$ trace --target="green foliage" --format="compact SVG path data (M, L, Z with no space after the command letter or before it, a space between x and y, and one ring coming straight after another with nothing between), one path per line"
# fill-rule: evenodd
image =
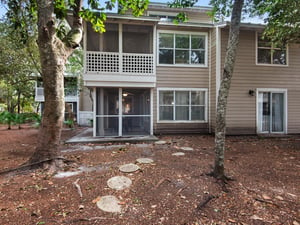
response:
M198 0L173 0L173 2L168 3L168 6L172 8L183 8L192 7L196 4ZM182 12L179 12L176 16L176 17L173 22L176 24L188 21L188 17L187 17L186 13Z
M74 126L74 120L70 119L69 119L65 121L64 120L64 124L68 126L69 128L73 128Z
M266 28L264 32L264 36L274 43L278 45L284 45L290 42L300 42L300 24L299 20L300 16L300 0L263 0L265 1L257 0L245 0L243 11L243 15L247 14L251 17L256 16L265 17L264 21L266 24ZM234 0L211 0L209 4L213 6L213 9L210 15L216 21L222 21L230 16L232 7Z
M37 22L37 8L36 1L34 0L8 0L7 3L8 9L9 9L6 14L8 20L6 21L11 27L14 32L14 35L20 39L20 45L28 43L32 38L34 36Z
M120 0L118 1L119 7L119 13L124 13L128 10L131 10L132 14L133 15L137 17L143 15L145 9L147 9L149 2L149 0Z
M267 26L264 33L265 37L277 44L285 44L291 42L300 42L300 0L265 0L263 1L253 0L254 7L252 11L253 14L264 15Z
M10 129L11 125L13 122L15 118L15 114L13 113L11 113L7 111L4 111L0 113L0 123L5 124L9 125L8 126L8 129Z
M8 126L8 129L10 129L10 126L13 125L18 125L26 123L32 123L30 122L40 123L41 121L41 116L36 113L19 113L21 114L16 113L12 113L7 111L4 111L0 113L0 123L9 125Z
M21 108L26 105L33 103L34 87L34 74L38 74L39 64L38 59L39 55L35 41L32 39L25 44L21 40L23 39L19 35L18 31L11 28L5 23L0 23L0 99L7 104L8 111L14 112L16 107Z

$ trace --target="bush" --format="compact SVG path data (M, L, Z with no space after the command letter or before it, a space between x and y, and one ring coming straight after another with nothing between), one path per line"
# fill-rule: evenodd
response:
M5 111L0 113L0 123L9 125L8 126L8 129L11 129L11 125L14 125L18 124L20 129L20 125L26 123L34 122L36 123L35 126L39 126L39 125L41 121L41 116L36 113L21 113L19 114L15 113L11 113L7 111Z

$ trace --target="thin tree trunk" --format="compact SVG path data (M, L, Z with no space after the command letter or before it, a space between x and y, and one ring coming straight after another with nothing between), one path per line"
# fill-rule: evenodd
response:
M215 141L215 161L213 173L213 176L217 178L222 180L226 179L224 168L225 146L226 122L226 113L227 101L232 77L236 58L236 52L238 47L239 39L239 30L240 26L242 9L244 0L235 0L234 3L232 12L230 28L229 37L225 59L225 63L218 96L218 100L216 118Z
M18 129L21 129L21 121L20 117L21 105L21 94L20 90L18 90L17 105L17 116L19 117L18 122Z

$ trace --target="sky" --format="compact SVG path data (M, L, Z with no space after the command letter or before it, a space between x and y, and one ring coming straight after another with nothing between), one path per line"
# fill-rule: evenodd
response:
M263 23L261 19L257 18L249 18L245 20L244 18L243 22L259 23ZM198 0L197 4L195 5L200 6L209 6L209 4L210 0ZM4 5L0 3L0 17L1 19L4 15L6 11L5 6L2 6ZM150 2L160 2L165 3L173 1L171 0L150 0Z
M200 6L207 6L209 5L209 1L211 0L198 0L198 3L195 5ZM0 5L0 19L3 15L4 17L4 15L6 11L5 7L1 4ZM164 3L171 2L171 0L150 0L150 2L162 2Z

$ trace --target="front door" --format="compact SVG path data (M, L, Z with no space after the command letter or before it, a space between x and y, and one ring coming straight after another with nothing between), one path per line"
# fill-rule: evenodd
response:
M151 97L151 93L150 88L146 89L130 88L96 88L96 136L126 136L147 135L151 134L151 108L150 110L151 103L150 101Z
M286 91L277 91L258 91L258 110L257 123L258 133L286 133L286 109L285 105L286 97Z

